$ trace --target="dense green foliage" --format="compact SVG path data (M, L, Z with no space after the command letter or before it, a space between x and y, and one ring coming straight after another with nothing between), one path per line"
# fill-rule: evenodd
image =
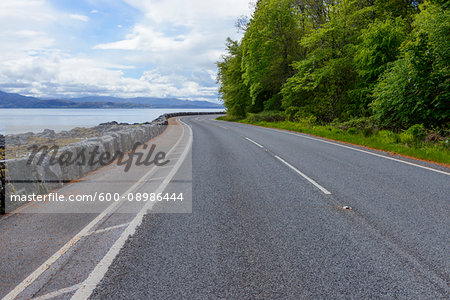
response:
M229 55L225 57L222 62L217 63L219 69L218 76L218 80L222 83L219 91L223 96L224 104L227 109L229 114L240 117L245 115L247 107L250 105L251 101L248 87L242 80L242 76L243 72L241 70L242 57L241 46L236 42L228 39L226 44Z
M417 0L259 0L245 30L242 41L227 41L227 53L218 64L220 92L230 115L241 118L248 115L254 119L257 112L260 117L274 118L278 110L288 121L301 122L313 122L321 124L350 122L354 119L369 119L375 130L390 129L398 132L420 123L428 129L439 130L441 135L450 126L450 79L449 75L450 47L450 16L447 2L438 0L423 3Z
M375 99L373 103L374 112L383 126L403 127L417 123L423 124L429 127L443 125L449 122L450 114L450 80L449 76L450 46L450 13L437 5L424 4L420 13L416 15L410 37L402 46L400 56L383 75L374 90Z

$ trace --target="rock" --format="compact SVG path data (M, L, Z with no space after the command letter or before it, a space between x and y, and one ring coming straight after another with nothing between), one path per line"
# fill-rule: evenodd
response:
M27 132L27 133L11 135L7 135L5 138L5 144L7 144L9 146L17 146L25 144L27 144L29 138L34 136L34 133L30 132Z
M37 159L28 164L28 159L26 158L20 159L8 160L6 164L6 177L11 183L6 190L7 194L9 193L20 194L24 194L36 192L44 192L40 185L36 167Z
M105 126L118 125L118 122L114 121L112 121L110 122L100 123L99 126Z
M38 137L52 139L56 137L56 134L54 130L46 129L42 132L35 135Z
M57 136L59 138L67 138L72 137L70 132L66 131L62 131L58 133Z
M63 185L62 179L63 175L60 165L57 163L51 164L51 156L47 155L41 164L36 165L37 174L41 184L41 187L44 193L48 192Z

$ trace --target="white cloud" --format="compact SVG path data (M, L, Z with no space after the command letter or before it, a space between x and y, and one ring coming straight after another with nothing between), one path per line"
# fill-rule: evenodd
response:
M24 25L22 22L25 22L25 24L33 23L37 25L37 22L45 22L55 20L55 12L49 4L44 0L16 0L12 1L0 1L0 17L1 23L5 23L11 26ZM7 20L15 20L11 23L6 23ZM8 28L7 26L2 28Z
M76 11L63 11L55 9L48 0L16 0L12 1L0 1L0 90L22 93L28 95L47 97L61 96L65 97L92 94L128 97L141 96L172 97L215 100L217 93L215 63L223 53L226 36L238 37L232 25L238 16L249 13L248 0L211 1L197 0L186 1L180 0L123 0L141 11L140 17L131 26L126 19L117 19L115 23L104 25L116 28L118 35L128 30L123 36L108 35L110 40L105 42L101 33L95 33L102 37L102 42L95 43L95 36L88 26L95 26L88 16ZM71 50L75 47L80 47L78 41L84 41L88 38L93 40L88 48ZM86 10L85 14L96 14L100 12L96 9ZM128 17L136 19L136 13ZM131 68L136 68L133 72L127 71Z
M183 44L182 40L184 40L183 35L169 37L160 32L154 31L153 28L140 25L137 25L131 34L127 35L126 39L120 41L104 44L100 44L94 47L96 49L100 49L137 50L145 50L155 52L163 52L181 47Z
M145 14L146 18L137 23L131 32L122 40L104 44L96 45L97 49L145 50L154 51L164 51L168 48L178 47L185 51L188 47L193 48L195 42L209 42L211 46L204 49L222 47L227 34L232 36L234 32L233 24L235 19L241 15L249 13L249 8L247 0L233 0L229 1L213 0L208 1L200 0L183 1L177 0L152 1L140 0L124 0L128 3L142 10ZM175 28L178 26L187 28L189 32L185 35L164 34L163 30L169 28ZM224 21L228 20L229 27L224 27ZM218 39L222 42L219 46L217 43Z
M159 70L147 71L138 79L124 77L123 66L112 65L83 58L75 58L56 52L48 53L44 56L36 57L30 56L25 59L14 60L6 62L0 62L0 87L10 85L9 91L30 95L44 97L50 95L64 97L71 97L79 95L111 95L123 97L152 96L157 97L175 97L189 99L214 99L216 89L202 87L197 83L177 74L162 75Z
M89 21L89 17L84 15L75 14L71 14L68 16L72 19L80 21L87 22Z
M58 14L43 0L18 0L14 1L0 1L0 60L5 61L22 57L26 57L28 52L52 48L54 45L55 39L46 33L50 30L52 24L58 19Z
M194 69L202 69L205 73L215 69L215 63L223 55L225 39L229 36L236 39L238 35L233 25L237 17L250 13L249 9L248 0L233 0L229 1L215 0L206 1L202 0L181 1L177 0L152 1L140 0L125 0L131 5L139 9L144 13L145 17L137 22L131 31L122 39L96 45L94 49L109 50L126 50L130 52L139 51L139 55L129 54L130 61L134 63L151 62L163 69L177 68Z
M248 0L230 0L226 1L220 0L208 0L210 1L198 0L183 1L177 0L158 0L154 1L140 0L124 0L129 4L145 12L147 18L157 23L167 22L169 19L172 24L187 26L199 25L208 26L208 24L204 24L205 20L223 19L229 17L234 18L249 12Z

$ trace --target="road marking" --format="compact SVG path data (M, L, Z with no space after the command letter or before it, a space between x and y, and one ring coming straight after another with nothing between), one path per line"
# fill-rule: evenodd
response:
M258 143L247 137L244 138L246 139L257 146L263 149L264 147Z
M306 134L296 133L287 132L285 131L268 128L266 129L271 129L271 130L288 134L312 140L330 144L344 148L364 153L383 158L402 163L413 166L432 171L446 175L450 176L450 173L440 170L414 163L395 158L380 154L360 149L345 145L334 142L329 141L305 135ZM380 150L378 151L382 151L384 150Z
M155 178L150 178L150 179L145 181L146 182L153 182L158 181L164 179L164 177L153 177ZM144 183L144 180L143 182L141 183Z
M80 288L81 284L76 284L76 285L58 290L47 294L45 295L34 298L31 299L33 300L46 300L54 298L62 295L76 290L79 288Z
M119 201L113 203L109 206L85 227L76 235L39 267L4 297L3 300L14 299L21 293L37 279L54 263L80 240L85 236L104 218L111 213L116 209L118 205L123 203L123 201ZM145 174L132 186L124 193L122 195L119 199L125 199L127 195L131 193L145 181L153 172L157 168L154 166ZM183 131L180 137L177 141L175 145L169 150L168 154L177 147L184 135L184 125L183 127Z
M273 156L289 167L297 173L303 177L319 189L325 194L327 195L331 195L331 192L330 192L326 189L320 185L315 181L306 175L290 164L278 156L276 155Z
M290 164L278 156L274 154L273 155L273 156L292 169L297 173L303 177L319 189L325 194L329 195L332 193L320 185L315 181L306 175ZM262 149L264 149L264 147L262 145L247 137L244 138Z
M155 202L148 202L139 212L135 218L131 221L129 225L124 231L108 252L98 264L71 299L78 300L88 299L97 286L103 278L116 257L130 236L134 234L136 230L142 223L144 217L149 209L151 209ZM180 122L186 125L189 129L189 140L187 145L180 158L172 170L158 188L155 193L159 193L163 192L181 166L192 146L192 135L193 137L192 129L187 124L180 120ZM183 131L184 133L184 126Z
M117 225L94 231L90 232L87 234L85 235L87 236L95 234L97 234L109 231L120 228L124 227L129 225L129 221L128 223Z

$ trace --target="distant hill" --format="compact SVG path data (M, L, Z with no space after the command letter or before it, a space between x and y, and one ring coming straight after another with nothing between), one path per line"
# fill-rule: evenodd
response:
M7 93L0 91L0 108L210 108L219 109L224 107L221 105L206 101L195 101L183 100L172 98L156 98L150 97L128 98L123 98L96 96L66 99L42 99L24 96L19 94Z

